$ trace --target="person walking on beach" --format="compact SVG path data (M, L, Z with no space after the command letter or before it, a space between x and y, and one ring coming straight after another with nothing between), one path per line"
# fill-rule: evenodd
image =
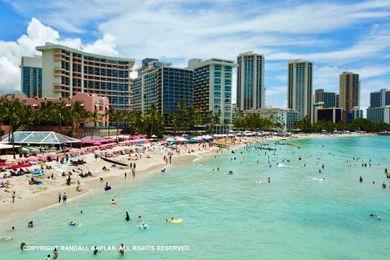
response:
M15 200L16 192L14 191L12 194L12 201L14 204Z
M127 172L124 173L125 177L125 181L127 178Z
M62 195L60 191L58 194L58 203L60 203L62 198Z
M133 168L132 171L132 177L135 178L135 168Z
M67 195L65 191L62 197L63 203L66 203L67 199Z

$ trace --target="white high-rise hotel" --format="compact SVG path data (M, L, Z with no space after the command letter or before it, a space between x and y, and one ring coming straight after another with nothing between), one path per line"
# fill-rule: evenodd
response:
M237 109L245 111L250 110L254 110L261 109L265 107L265 98L264 75L264 56L251 52L246 52L240 54L237 58L237 63L238 67L237 70Z
M307 117L309 121L312 121L312 72L313 66L312 62L305 61L299 60L289 61L288 68L288 108L292 109L299 112L301 119Z

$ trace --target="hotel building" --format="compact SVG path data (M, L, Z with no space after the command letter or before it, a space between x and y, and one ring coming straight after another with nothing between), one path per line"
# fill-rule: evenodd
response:
M31 98L23 94L8 94L4 96L9 99L15 98L18 99L23 105L27 105L37 109L41 107L43 103L51 102L52 103L56 103L63 102L67 107L71 107L75 102L80 102L86 111L90 113L96 113L98 118L96 122L97 126L109 126L109 117L108 113L109 105L109 101L107 97L104 97L93 94L82 93L78 93L69 98ZM83 127L93 127L95 123L90 120L81 123Z
M370 95L370 106L367 110L367 119L373 122L380 123L385 123L390 124L390 91L386 89L380 89L382 90L376 92L372 92Z
M138 77L131 83L131 92L132 96L131 101L131 106L133 110L144 113L154 105L164 117L165 121L168 121L168 115L171 113L177 113L179 102L183 100L188 107L193 106L193 71L190 69L171 67L170 63L160 62L154 59L144 59L142 68L137 69Z
M371 108L378 107L382 107L388 105L390 105L390 91L386 89L382 89L379 91L370 93L370 106Z
M42 97L42 56L37 55L33 57L27 57L23 56L21 60L21 66L20 64L21 74L21 90L26 96L31 98L34 97Z
M351 72L343 72L339 77L339 107L347 114L343 117L349 122L352 118L352 112L355 107L360 107L360 88L359 75Z
M313 119L312 116L312 74L313 66L312 62L305 61L299 60L295 60L288 63L288 108L292 109L299 112L302 120L306 116L311 123Z
M43 81L42 88L42 96L49 98L69 98L78 93L82 93L95 94L109 98L110 108L117 109L126 110L130 109L130 73L134 64L134 60L121 58L98 55L84 52L64 46L50 43L46 43L46 45L35 48L42 52L42 65L43 63L42 74Z
M237 59L237 108L244 111L249 110L255 110L260 109L265 107L265 102L264 71L265 61L264 56L251 52L240 53Z
M325 92L324 89L317 89L315 92L315 103L324 102L324 107L336 107L338 106L336 102L336 93L332 92Z
M237 65L233 62L235 61L212 58L204 61L197 59L190 59L187 66L194 71L194 94L193 98L194 102L194 108L201 113L212 111L215 114L220 114L220 123L231 124L232 120L232 69Z

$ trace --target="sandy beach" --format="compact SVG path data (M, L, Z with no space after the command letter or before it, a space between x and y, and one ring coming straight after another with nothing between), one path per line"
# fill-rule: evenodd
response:
M68 198L67 203L97 195L105 192L104 188L107 182L113 189L108 192L113 192L120 187L128 185L155 174L164 174L160 171L165 168L167 175L173 168L189 165L197 158L207 158L207 156L214 156L220 153L221 149L216 146L212 146L199 144L189 144L181 145L176 149L164 148L155 144L146 144L130 155L128 154L116 156L115 160L128 163L136 163L136 175L133 179L131 170L127 167L117 166L113 167L112 163L107 162L99 158L95 158L95 153L90 153L77 157L86 163L78 166L71 166L67 163L62 164L56 161L45 163L44 168L44 175L37 179L42 181L42 185L29 185L27 176L21 176L9 178L10 187L1 189L0 198L0 226L11 225L12 220L52 207L58 207L63 205L63 202L58 203L58 194L66 192ZM336 137L340 135L304 134L300 134L289 137L241 137L234 142L219 142L226 145L230 149L234 149L250 142L257 142L277 140L287 140L291 138ZM129 147L118 146L103 152L109 154L114 153L124 149L129 149ZM71 171L71 186L66 185L66 178L63 173L67 174ZM83 178L78 175L85 172L92 171L93 176ZM358 134L350 133L342 136L360 136L368 134ZM169 159L169 155L172 155L172 163L164 161L164 156ZM81 191L75 191L79 180ZM15 203L12 202L12 193L15 192ZM38 164L31 168L40 168ZM102 170L104 166L109 170ZM54 178L47 178L53 174ZM52 169L45 169L48 167Z

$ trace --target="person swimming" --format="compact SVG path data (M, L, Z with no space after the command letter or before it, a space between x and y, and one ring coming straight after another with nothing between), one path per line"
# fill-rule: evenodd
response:
M73 221L70 221L68 224L68 225L73 226L77 226L77 223Z
M111 202L112 205L116 205L116 203L115 199L112 199Z
M128 212L126 210L126 215L125 219L126 221L130 221L130 217Z
M97 254L99 251L96 245L95 244L93 254L96 255L97 255Z
M139 221L143 220L142 219L140 215L137 217L138 222Z
M377 216L375 214L371 212L370 214L370 218L371 217Z
M125 252L125 249L123 243L122 243L118 251L119 251L119 252L122 256Z

